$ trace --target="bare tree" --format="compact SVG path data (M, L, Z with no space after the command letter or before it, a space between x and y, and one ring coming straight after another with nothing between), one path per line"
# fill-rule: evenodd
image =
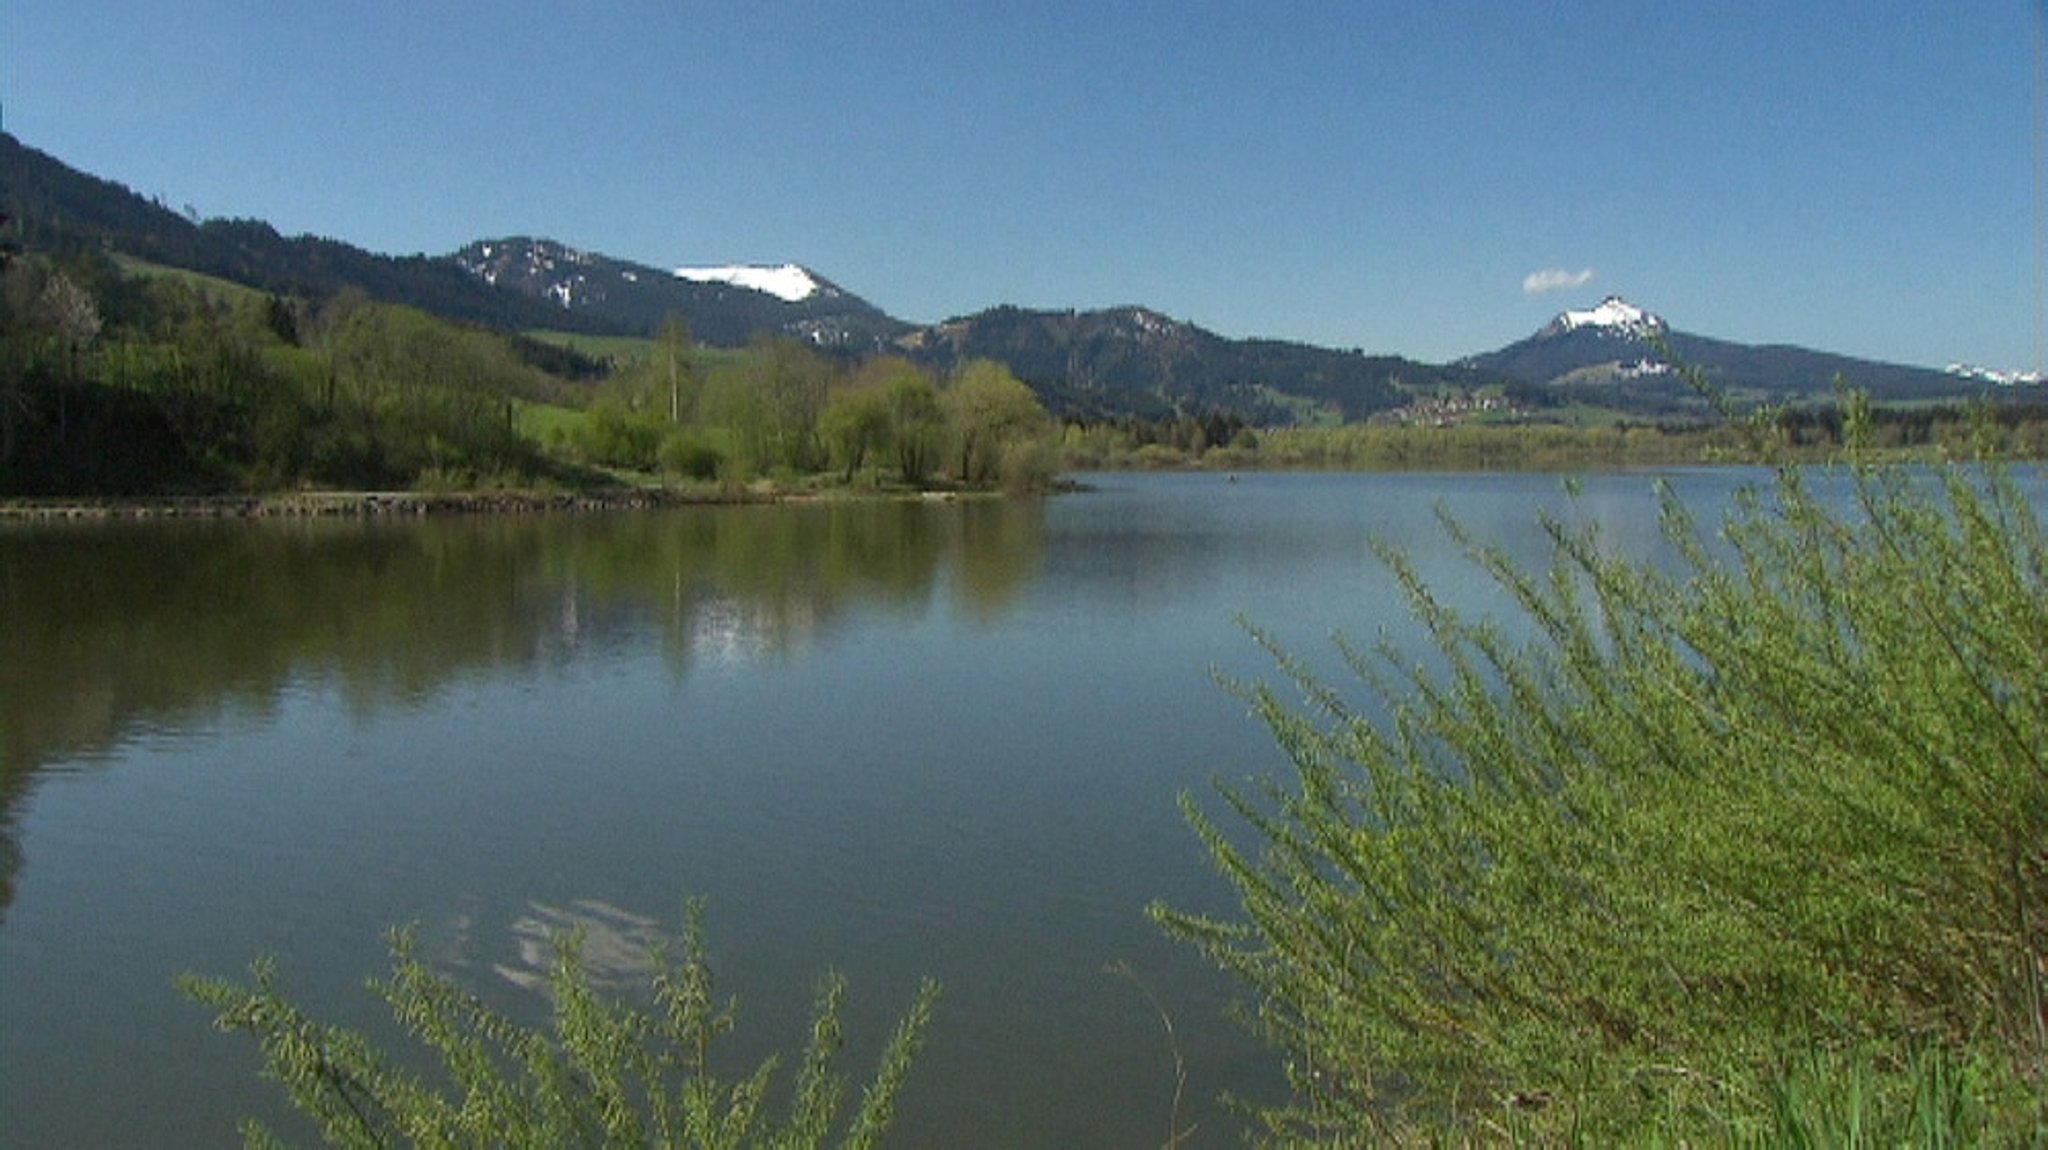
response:
M77 379L78 355L96 339L102 328L102 320L94 300L86 291L60 272L52 271L38 299L37 317L56 344L62 356L67 379Z

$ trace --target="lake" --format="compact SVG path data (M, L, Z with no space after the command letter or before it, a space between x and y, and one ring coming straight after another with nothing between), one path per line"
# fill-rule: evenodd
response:
M1237 1145L1239 1122L1215 1096L1279 1097L1278 1059L1225 1016L1235 988L1144 918L1150 900L1227 913L1229 896L1176 808L1177 795L1284 768L1266 733L1217 678L1274 678L1240 619L1333 672L1332 632L1418 641L1368 538L1402 545L1448 599L1483 611L1503 598L1462 562L1436 522L1437 506L1534 565L1546 561L1539 508L1597 520L1614 547L1649 555L1658 547L1651 475L1593 476L1573 502L1545 475L1194 475L1087 476L1094 490L1040 501L852 503L411 520L0 525L0 1143L50 1147L231 1144L240 1115L281 1116L282 1092L257 1078L254 1042L211 1030L209 1014L171 989L179 970L238 976L259 953L276 955L287 990L318 1018L392 1033L362 978L386 969L385 929L416 923L423 955L494 1004L536 1021L545 1005L530 987L548 930L583 924L598 971L628 977L639 945L673 934L686 898L703 896L719 988L742 999L733 1057L799 1051L816 978L831 969L849 977L847 1070L859 1082L923 975L946 986L890 1142L903 1146L1159 1146L1174 1120L1175 1050L1187 1068L1178 1119L1198 1145ZM1704 521L1760 471L1691 471L1671 478Z

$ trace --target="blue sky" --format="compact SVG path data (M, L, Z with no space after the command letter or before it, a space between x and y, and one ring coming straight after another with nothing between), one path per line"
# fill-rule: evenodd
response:
M2035 70L2044 0L1651 4L1367 3L868 3L300 0L10 0L0 15L0 103L7 131L75 166L209 216L250 216L385 252L441 254L473 239L528 233L659 266L799 261L902 318L927 322L1001 303L1082 308L1139 302L1216 330L1445 360L1518 340L1558 311L1619 292L1685 330L1750 342L1783 342L1908 363L2038 367Z

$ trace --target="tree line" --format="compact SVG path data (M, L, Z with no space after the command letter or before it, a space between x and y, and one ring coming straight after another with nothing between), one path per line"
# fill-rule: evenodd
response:
M0 495L139 495L292 489L458 489L621 484L999 488L1040 491L1062 470L1204 467L1219 469L1544 469L1756 460L1747 432L1700 420L1574 426L1557 419L1425 426L1311 423L1256 428L1225 407L1144 418L1052 420L1037 392L994 359L965 359L944 370L894 354L855 360L792 338L761 335L739 350L701 346L682 317L671 313L649 340L613 341L610 353L591 352L568 337L508 333L457 324L350 289L317 298L266 293L188 273L137 272L101 253L12 255L0 271ZM2048 405L2012 403L1976 408L1929 406L1873 409L1867 435L1872 449L1953 456L1980 449L2008 457L2048 457ZM1779 409L1770 422L1774 449L1811 461L1841 454L1844 418L1836 406Z
M537 450L512 427L514 402L556 393L553 377L521 362L504 337L451 325L347 290L317 304L174 276L133 276L105 256L59 261L24 255L0 272L0 492L29 495L194 493L300 487L404 487L445 477L538 476L547 470Z
M1049 419L1031 389L991 361L971 361L942 376L895 356L849 364L792 339L762 336L738 352L699 348L681 317L670 315L644 355L608 364L555 342L458 325L348 289L316 300L265 293L182 273L133 274L106 255L16 256L0 272L0 495L130 495L321 487L373 489L669 482L749 483L759 480L1043 489L1057 470Z
M1547 470L1789 460L1824 462L1845 457L1850 446L1844 409L1835 405L1776 408L1765 413L1762 440L1747 422L1621 420L1580 426L1554 419L1453 423L1442 426L1365 423L1297 425L1253 428L1223 412L1152 420L1068 422L1061 431L1063 460L1076 470L1171 469L1250 470ZM2048 459L2048 401L1872 407L1865 417L1862 450L1909 458L1961 458L1980 453L2011 459Z
M710 349L693 343L686 320L672 313L658 331L651 352L620 367L590 398L586 419L558 423L543 434L549 449L585 464L722 484L832 480L845 485L1042 490L1053 480L1059 464L1051 420L1035 393L999 363L973 359L942 375L899 355L850 362L791 338L762 334L739 350Z

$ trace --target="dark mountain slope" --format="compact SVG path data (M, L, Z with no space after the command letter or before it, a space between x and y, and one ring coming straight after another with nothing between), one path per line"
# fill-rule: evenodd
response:
M1323 412L1354 420L1405 403L1408 389L1485 382L1486 374L1478 370L1435 367L1392 356L1373 356L1275 340L1233 340L1137 306L1085 312L1029 310L1006 305L918 331L902 343L909 353L942 369L972 357L998 360L1039 391L1058 412L1079 417L1162 417L1224 410L1260 424L1291 423Z
M1662 319L1614 296L1590 310L1563 312L1536 334L1500 349L1460 361L1465 366L1502 375L1519 383L1626 407L1697 401L1672 373L1658 344L1660 339L1679 360L1699 369L1707 381L1737 401L1798 401L1828 397L1837 378L1881 401L1952 399L1978 394L1982 388L1945 371L1886 363L1785 345L1749 345L1673 330Z
M106 250L233 280L265 291L318 298L352 287L381 300L409 305L456 321L510 329L554 326L589 331L610 331L540 302L478 282L450 260L422 256L394 257L378 255L339 241L308 236L286 238L259 220L211 220L199 224L116 183L79 172L5 134L0 134L0 209L13 213L22 245L32 251Z

